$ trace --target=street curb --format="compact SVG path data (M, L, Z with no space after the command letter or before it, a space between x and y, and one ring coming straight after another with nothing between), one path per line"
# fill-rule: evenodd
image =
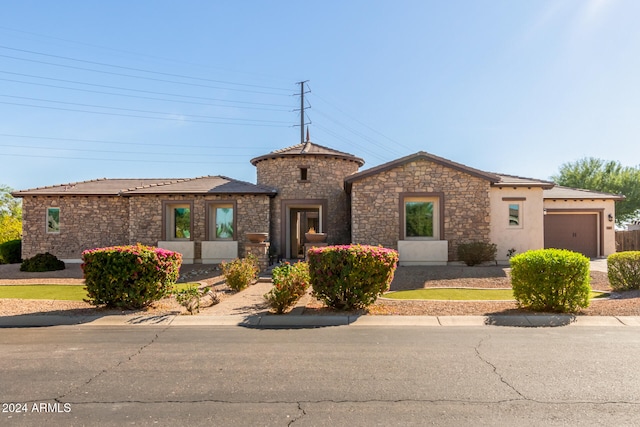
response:
M33 315L24 315L0 317L0 328L67 326L152 326L184 327L195 326L237 326L253 328L306 328L339 326L362 327L463 327L486 326L521 327L550 327L573 326L602 327L640 327L640 316L586 316L560 315L472 316L404 316L332 315L321 316L303 315L285 315L259 314L242 316L208 316L204 315L194 316L179 315L91 316Z

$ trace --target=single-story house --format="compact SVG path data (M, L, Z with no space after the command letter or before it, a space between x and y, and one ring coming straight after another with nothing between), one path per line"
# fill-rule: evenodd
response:
M485 172L424 152L420 152L362 171L364 159L308 141L251 159L257 173L257 184L220 176L179 179L102 179L17 191L12 196L23 198L23 259L47 251L68 262L79 262L83 250L96 247L140 243L180 251L186 263L216 263L253 253L259 257L302 258L309 244L306 232L324 233L326 244L356 243L389 247L399 251L401 265L442 265L457 261L457 247L461 242L481 241L498 245L498 262L508 263L508 254L547 247L567 248L581 252L590 257L603 257L615 252L614 202L623 196L559 187L548 181ZM247 233L267 233L267 243L256 243L248 240Z

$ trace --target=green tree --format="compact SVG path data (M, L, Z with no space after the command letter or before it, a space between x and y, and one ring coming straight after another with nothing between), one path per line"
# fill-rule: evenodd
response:
M616 194L621 194L625 196L625 200L616 202L616 221L618 225L640 216L640 167L623 167L618 161L607 161L595 158L584 158L579 160L561 165L558 174L550 178L557 184L563 186Z
M10 194L12 190L10 187L4 185L0 185L0 243L3 243L7 241L21 238L22 232L22 214L21 201L15 198Z

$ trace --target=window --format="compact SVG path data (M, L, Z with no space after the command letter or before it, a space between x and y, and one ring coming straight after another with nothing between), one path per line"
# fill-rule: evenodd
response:
M47 208L46 215L46 221L47 225L46 227L47 233L60 233L60 208L54 207L50 207L52 208Z
M300 174L300 181L308 181L308 166L299 166Z
M402 200L404 219L404 239L425 240L438 240L440 237L440 197L404 197Z
M209 240L234 240L235 234L235 210L234 203L215 203L209 205Z
M166 240L190 240L191 236L192 214L192 204L166 204Z
M509 203L508 207L509 217L509 227L521 227L521 203Z

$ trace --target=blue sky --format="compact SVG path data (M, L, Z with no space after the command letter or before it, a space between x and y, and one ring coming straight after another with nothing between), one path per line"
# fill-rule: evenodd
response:
M0 183L21 189L100 178L227 176L255 183L255 171L249 159L300 142L298 81L308 80L306 119L313 142L358 155L366 160L365 169L421 150L486 171L547 179L564 163L590 156L637 166L640 162L640 25L640 2L633 0L469 1L189 1L23 1L5 4L0 19Z

